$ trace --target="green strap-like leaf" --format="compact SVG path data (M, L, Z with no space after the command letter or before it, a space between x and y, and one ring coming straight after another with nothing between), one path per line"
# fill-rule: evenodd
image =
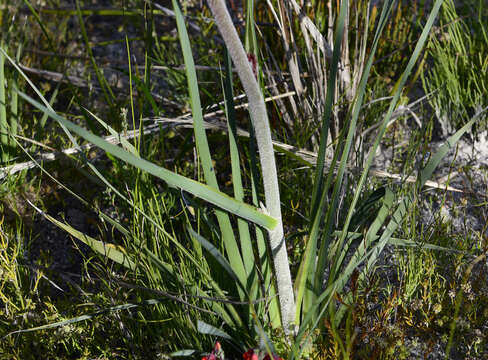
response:
M188 227L188 231L190 232L191 236L195 238L214 258L222 267L232 278L232 279L237 282L242 291L246 292L245 284L242 283L235 272L230 264L214 245L207 240L196 232L190 227Z
M204 322L205 321L198 320L197 324L197 328L200 333L219 337L224 338L232 341L232 337L222 330L219 329L209 324Z
M244 196L244 191L240 167L240 159L237 142L237 132L235 106L233 99L232 63L227 50L225 53L225 68L224 91L225 107L226 117L228 121L228 131L232 173L232 180L235 198L243 202ZM253 271L255 264L249 227L248 223L241 219L238 219L238 224L239 236L244 266L248 276Z
M9 140L8 135L8 127L6 105L6 91L5 70L4 72L5 64L5 58L3 52L0 52L0 163L7 162L9 158L8 151ZM4 46L1 43L0 46Z
M121 246L108 243L97 240L75 229L69 225L59 221L45 213L30 202L29 202L32 207L47 219L79 240L87 245L95 251L103 256L105 256L119 264L122 265L130 270L135 270L136 266L129 258L126 253L125 249Z
M19 95L41 111L46 112L54 119L83 138L124 161L165 181L171 186L184 190L215 205L236 215L244 218L269 229L274 229L277 224L276 219L245 203L236 200L221 192L211 188L194 180L181 176L166 169L158 166L146 160L139 158L117 146L110 143L64 118L55 113L20 91Z
M183 16L176 0L172 0L179 37L184 59L193 118L193 126L197 148L206 182L209 186L218 191L219 189L215 169L212 161L205 129L199 93L199 87L190 43ZM233 269L242 283L245 283L247 277L243 262L228 214L217 209L216 214L225 247L226 254ZM241 292L241 296L245 295Z
M96 316L115 311L126 310L137 307L143 306L159 304L166 300L148 299L150 300L145 300L139 303L130 303L108 307L92 313L61 321L32 328L13 331L4 336L2 339L14 334L30 332L60 327L74 323L83 321L91 319Z
M377 243L371 250L370 254L367 258L367 262L366 269L373 269L377 261L385 246L389 243L396 243L405 246L412 246L414 242L403 240L390 241L393 234L403 221L412 203L412 195L408 195L401 201ZM433 172L447 153L461 137L473 124L485 110L477 114L464 126L448 139L446 140L445 144L441 146L432 158L428 162L426 166L421 172L419 179L419 188L421 188L429 178L427 175L431 176ZM352 260L343 272L346 274L351 273L356 268L357 264ZM336 315L335 320L338 325L346 309L343 305ZM425 244L424 247L436 250L443 250L448 251L449 249L433 246L435 245ZM358 281L362 281L366 274L362 272L359 277ZM342 286L339 286L338 291L342 291ZM370 236L376 238L375 233Z
M185 350L180 350L172 353L171 352L170 357L188 357L193 355L196 351L195 350L187 349L183 349Z

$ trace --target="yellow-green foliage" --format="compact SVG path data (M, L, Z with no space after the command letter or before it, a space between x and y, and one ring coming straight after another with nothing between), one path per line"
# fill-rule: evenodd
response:
M446 0L443 5L438 28L432 35L428 48L428 53L433 64L429 71L425 72L422 77L423 85L426 92L434 92L430 100L438 118L448 132L466 122L475 113L480 111L488 105L488 10L481 0L478 5L461 5L455 6L453 0ZM487 125L482 123L483 127Z

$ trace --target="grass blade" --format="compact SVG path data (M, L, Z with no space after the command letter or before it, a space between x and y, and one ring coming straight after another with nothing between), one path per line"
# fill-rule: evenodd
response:
M226 117L228 120L228 126L229 146L231 161L232 180L234 193L234 197L240 201L244 201L244 192L240 167L240 160L237 142L237 135L236 118L233 97L232 66L230 56L226 50L225 63L225 68L224 91ZM246 221L238 218L238 229L243 261L247 277L252 273L255 266L254 256L253 252L249 227ZM248 277L246 284L248 291L255 280Z
M360 109L365 95L367 82L373 62L374 55L379 41L380 36L385 26L393 4L393 0L389 0L384 3L379 22L376 30L371 52L364 70L355 100L352 106L352 113L347 134L336 177L331 202L327 216L326 223L326 234L331 231L332 224L336 209L344 175L352 142L355 132ZM321 274L325 274L325 270L328 258L338 260L337 252L342 250L351 216L354 214L356 203L361 193L361 186L355 190L355 197L356 201L349 205L348 217L346 220L347 226L343 236L339 238L329 251L328 241L323 241L319 253L317 271ZM338 268L337 263L333 263L329 277L329 283L335 280ZM315 292L319 293L322 286L323 276L316 278L315 285ZM368 173L365 169L362 173Z
M196 232L190 227L187 228L191 236L195 238L214 258L228 274L232 277L233 280L237 282L241 289L245 292L246 289L244 284L240 280L237 275L234 271L230 264L214 245L200 235Z
M194 126L193 125L197 148L206 181L208 185L216 190L219 189L214 168L212 162L206 134L203 124L203 117L199 94L199 88L190 43L183 16L176 0L172 0L181 46L183 53L190 97ZM228 215L217 209L216 214L228 258L231 265L242 283L246 284L246 272Z
M387 223L386 229L380 237L377 243L373 248L370 255L367 259L366 269L372 270L385 246L389 243L393 234L403 221L411 205L413 195L409 195L401 201L388 224ZM486 109L479 113L445 142L428 162L419 177L418 189L422 188L442 159L447 153L462 136L465 132L469 130L474 123ZM376 237L375 230L383 223L385 216L378 214L378 223L374 223L371 229L371 235L368 230L367 241L373 241ZM357 265L353 258L344 271L344 273L351 273ZM340 322L345 311L345 306L342 306L336 315L335 319L336 323ZM407 244L412 245L412 242L395 240L391 242L406 246ZM450 249L441 248L430 245L433 250L448 250ZM365 273L363 271L359 276L358 281L364 280ZM391 205L391 200L387 202Z
M9 132L7 119L6 104L6 91L5 66L5 58L3 52L0 52L0 149L1 153L0 160L1 163L6 163L9 159L9 139L8 132ZM0 46L3 47L3 42Z
M309 218L314 219L319 206L318 200L323 188L325 158L327 145L327 141L329 134L329 126L333 108L335 95L336 84L344 32L345 31L344 24L348 9L347 1L342 0L336 30L330 72L328 79L325 105L320 136L320 142L312 196L312 204Z
M230 212L267 228L273 229L277 224L277 220L263 213L259 210L245 203L236 200L223 193L191 179L183 177L164 168L158 166L146 160L139 158L117 146L109 143L97 136L65 119L23 93L19 92L21 97L43 112L47 112L51 117L86 140L101 148L122 160L143 170L167 182L170 186L178 188L188 192Z
M143 306L159 304L167 300L149 299L150 300L145 300L139 303L130 303L108 307L92 313L80 316L74 318L40 326L27 329L17 330L9 333L0 339L5 338L10 335L22 333L31 332L42 330L55 328L65 326L74 323L92 319L93 318L100 315L116 311L127 310L138 307Z
M232 340L232 337L222 330L219 329L209 324L204 322L205 321L198 320L197 324L197 328L199 332L203 334L215 336L223 338L230 340Z
M368 173L370 167L377 148L386 130L387 125L391 118L391 116L397 105L404 85L406 83L407 79L419 57L421 52L428 37L443 0L437 0L434 4L428 19L405 70L400 79L389 108L373 146L370 150L363 172L357 186L357 190L355 194L345 221L342 239L340 239L339 243L343 243L353 212L355 206L357 202ZM361 103L356 103L354 111L358 115ZM369 65L365 73L369 74Z
M195 350L187 349L183 349L185 350L180 350L172 353L171 352L170 357L188 357L193 355L196 351Z
M75 229L69 225L61 222L48 215L29 201L28 199L27 202L38 212L55 225L64 230L79 240L87 245L100 255L105 256L130 270L135 270L136 266L129 258L126 253L125 249L121 246L103 242L95 239Z
M128 151L134 155L135 156L139 157L139 154L137 150L124 136L120 136L121 134L116 131L109 125L93 113L87 109L85 107L85 111L90 115L110 133L111 135L116 136L119 140L124 149Z

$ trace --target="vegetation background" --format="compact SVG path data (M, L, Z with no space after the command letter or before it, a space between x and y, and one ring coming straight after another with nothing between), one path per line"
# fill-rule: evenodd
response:
M262 359L269 353L285 358L336 359L488 359L488 185L488 141L486 109L488 105L488 4L486 0L446 1L227 1L228 9L247 56L247 66L261 89L275 153L285 251L294 291L283 293L276 279L280 272L271 232L282 225L269 206L265 185L271 168L260 162L266 154L259 142L254 104L228 44L207 3L194 1L0 0L0 306L0 357L7 359L114 359L119 358L162 359L187 356L198 359L208 354L219 339L227 358L240 358L251 348ZM297 327L288 327L282 300L287 294L297 308L289 314Z

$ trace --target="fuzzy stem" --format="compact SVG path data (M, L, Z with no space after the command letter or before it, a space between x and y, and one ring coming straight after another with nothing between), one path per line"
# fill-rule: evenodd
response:
M295 323L295 303L292 283L284 236L281 212L278 180L270 128L263 96L250 65L248 58L223 0L209 0L208 3L211 9L216 23L228 49L249 101L249 110L256 135L262 171L266 205L268 213L279 221L275 229L269 231L269 239L272 252L283 328L287 335L294 330L290 328Z

